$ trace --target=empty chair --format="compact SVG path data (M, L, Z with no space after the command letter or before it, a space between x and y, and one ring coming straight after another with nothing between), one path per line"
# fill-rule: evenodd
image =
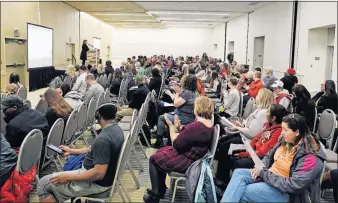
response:
M66 76L63 82L70 85L71 87L72 85L72 78L70 76Z
M24 100L28 99L27 98L27 89L23 86L19 88L18 91L18 96L22 98Z
M240 99L239 110L237 115L240 119L242 117L243 113L243 93L240 92Z
M24 174L33 169L33 167L37 166L39 161L42 149L43 139L43 135L41 131L36 129L35 129L28 133L28 134L23 141L18 155L18 160L16 168L17 172L21 174Z
M55 89L60 87L63 81L62 80L60 77L56 77L50 82L49 87Z
M97 106L99 106L105 103L105 92L104 92L100 93L100 94L98 98Z
M254 110L255 100L252 96L248 101L244 110L243 115L243 119L246 119Z
M97 109L97 104L98 100L96 98L92 98L89 103L88 106L87 112L86 125L88 127L92 126L94 123L95 113Z
M332 149L333 147L333 138L336 125L336 117L335 113L331 110L329 109L327 109L323 111L320 117L319 126L318 124L318 129L317 133L319 134L320 138L326 141L326 146L328 149Z
M60 119L57 119L51 128L48 135L46 142L44 157L42 157L43 161L42 162L41 169L45 168L53 160L57 167L55 160L57 153L47 148L47 145L52 144L50 145L59 146L62 144L62 138L64 127L64 121L62 118L58 118Z
M66 145L69 145L74 138L75 133L76 133L79 116L78 118L78 111L76 110L74 110L70 115L65 126L62 139L62 143Z
M35 110L36 110L42 113L43 114L45 114L48 107L48 104L44 98L41 98L36 107L35 106Z

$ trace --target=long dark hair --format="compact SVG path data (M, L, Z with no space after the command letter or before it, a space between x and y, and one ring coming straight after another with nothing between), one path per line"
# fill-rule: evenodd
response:
M118 79L116 78L121 79L122 79L122 70L120 69L116 69L114 73L115 75L115 79Z
M325 83L325 95L329 96L335 94L337 94L336 91L335 83L331 80L327 80Z
M215 80L218 79L218 73L215 71L214 70L211 74L211 84L210 82L211 88L215 85L214 84Z
M20 78L18 74L16 73L11 73L9 79L9 83L12 84L10 83L18 84L20 82Z
M283 118L282 122L287 124L290 129L294 132L298 130L299 131L299 135L296 139L294 145L294 146L298 145L301 140L303 141L303 146L305 151L309 153L314 153L318 151L319 150L318 139L312 135L307 125L306 121L304 117L298 114L289 114ZM286 144L285 140L282 140L282 144Z
M197 90L197 80L196 76L195 76L191 74L183 76L182 81L183 79L182 83L183 81L182 87L185 91L186 90L194 92Z
M309 105L309 101L311 100L311 96L309 92L303 85L299 84L296 84L292 89L293 94L294 92L295 98L294 100L293 98L293 105L295 109L296 113L300 113L303 109L307 109L304 107Z

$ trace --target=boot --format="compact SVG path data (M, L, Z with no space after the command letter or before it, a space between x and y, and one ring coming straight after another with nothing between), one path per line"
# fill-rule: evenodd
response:
M159 196L161 200L162 199L166 196L165 195L167 187L163 187L165 188L163 189L159 192ZM153 193L151 189L149 188L147 188L147 194L152 194Z
M143 197L143 201L146 203L159 203L160 201L160 195L158 194L156 194L151 191L147 191L147 192Z
M154 148L159 149L164 146L164 143L162 138L157 138L156 141L152 146Z

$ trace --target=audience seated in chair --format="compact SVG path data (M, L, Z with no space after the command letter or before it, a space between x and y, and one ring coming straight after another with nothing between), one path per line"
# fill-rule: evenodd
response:
M111 188L116 171L119 154L124 141L124 137L122 129L117 124L113 124L117 109L113 104L105 104L98 109L95 116L102 128L102 130L95 140L91 148L74 149L64 146L59 147L64 151L66 156L80 154L86 154L83 162L83 166L81 169L74 171L61 172L45 176L38 182L37 191L40 201L41 202L63 202L74 197L85 196L105 192Z
M292 101L293 112L302 115L305 119L307 124L312 132L313 128L315 120L315 104L313 100L311 100L311 96L307 89L302 85L298 84L293 87L292 92L294 94L294 98Z
M197 81L197 92L198 92L200 96L205 96L206 92L205 94L205 88L204 88L202 80L198 77L196 77ZM193 66L189 66L184 73L186 74L184 75L188 75L190 74L195 75L195 68Z
M292 99L292 98L287 92L287 90L284 91L283 87L284 85L282 81L278 80L271 85L271 87L273 90L275 97L276 103L279 104L283 105L284 107L288 109L291 103Z
M16 73L11 73L9 79L9 84L16 84L18 87L18 89L24 86L20 83L20 76Z
M87 67L84 65L80 66L80 67L78 71L79 71L79 76L78 76L74 85L72 89L73 91L77 91L79 93L84 96L87 90L87 84L85 80L87 73Z
M288 90L289 94L290 93L292 92L292 88L298 83L298 78L294 75L296 75L296 71L292 68L287 69L284 73L284 77L280 79L284 84L284 89Z
M238 83L238 79L234 77L230 77L230 79L228 79L227 85L229 88L229 92L228 90L224 90L223 93L223 103L225 111L224 110L225 116L225 117L229 118L238 115L239 108L240 104L240 100L241 94L236 87Z
M49 127L51 128L56 120L60 118L64 119L64 123L66 123L69 117L73 110L69 104L62 98L55 89L50 88L45 91L44 96L45 99L48 105L48 109L46 111L45 116L48 122Z
M252 71L248 71L248 69L242 68L244 69L240 69L241 78L240 79L237 86L238 90L243 93L247 93L249 89L249 87L253 80L253 73Z
M35 110L30 109L26 106L21 98L16 95L11 95L4 99L1 103L1 109L5 116L4 121L7 123L6 128L6 132L5 137L10 144L12 148L19 148L21 145L24 139L29 132L34 129L38 129L42 131L45 140L47 136L49 131L49 127L47 119L39 112Z
M186 125L193 122L195 118L193 111L194 107L194 101L196 97L196 89L197 83L196 76L192 75L184 75L181 81L180 87L177 83L173 88L176 94L173 94L168 90L165 92L170 96L173 101L173 105L177 109L172 113L167 114L167 116L173 123L174 119L174 115L176 114L182 125ZM157 129L157 139L155 143L154 147L161 147L163 144L163 138L165 131L166 126L165 115L161 115L158 120Z
M146 77L142 75L138 75L136 76L135 77L135 81L138 88L134 91L131 94L131 99L127 108L123 108L117 112L116 119L115 117L115 122L119 122L124 116L131 116L133 112L134 108L135 109L139 111L147 96L150 91L146 83Z
M19 86L14 83L10 83L12 84L8 84L6 88L6 93L7 97L9 95L17 95L18 93Z
M271 85L274 84L275 81L278 80L275 76L274 77L273 71L272 69L268 69L265 71L266 75L262 78L263 87L269 89L270 89Z
M217 89L217 88L220 83L218 79L218 73L215 71L214 70L211 74L211 82L208 84L206 84L207 92L209 92L216 93Z
M159 93L162 83L162 78L160 74L160 72L157 68L153 68L152 71L152 77L151 77L149 82L148 85L150 91L155 90L156 94L159 95L160 91Z
M272 104L266 113L266 117L267 121L264 125L264 129L260 132L251 140L250 145L254 150L258 157L262 159L268 151L274 147L277 143L282 131L281 125L283 117L287 115L287 111L284 106L277 104ZM234 170L237 168L253 168L255 164L251 158L250 154L247 152L235 152L231 155L227 152L223 150L218 152L219 159L217 173L216 177L219 179L218 184L223 191L230 180L230 170Z
M338 189L337 191L338 185L337 186L338 178L338 169L334 169L329 171L324 174L321 186L321 190L329 189L333 188L333 192L334 198L336 203L338 203Z
M149 158L149 171L152 188L147 190L147 194L144 195L143 200L147 203L158 203L160 199L164 197L166 189L165 181L166 177L166 173L173 172L177 172L184 173L191 164L204 156L207 152L212 141L213 131L213 125L211 120L214 112L214 107L213 102L208 98L204 96L197 98L195 102L194 113L196 117L196 121L181 128L180 123L176 116L174 123L165 115L165 120L168 126L169 126L170 136L174 146L170 146L162 148Z
M98 98L100 94L105 92L103 87L96 81L94 75L90 74L87 74L86 79L85 78L88 88L84 96L84 102L87 104L89 104L90 99L94 97L94 98Z
M264 158L262 163L266 166L262 168L258 167L250 169L236 169L233 174L230 182L222 198L221 202L237 202L241 201L248 202L320 202L320 179L326 157L324 152L316 138L312 136L303 117L297 114L292 114L283 118L282 125L282 132L283 138Z
M109 60L106 61L106 66L104 70L106 71L104 71L108 78L109 74L112 74L113 76L114 72L114 68L112 66L112 62Z
M1 144L0 151L1 149L0 160L0 189L3 185L11 175L13 170L15 169L17 161L17 157L18 159L16 152L12 149L10 145L1 132Z
M258 94L259 90L263 88L263 85L261 79L261 75L262 73L258 71L257 70L254 74L254 82L253 80L249 86L248 92L248 96L251 97L256 98L257 94Z
M122 81L122 70L120 69L116 69L114 73L114 76L111 82L110 87L110 93L117 96L119 95L120 86Z
M224 79L229 75L229 65L226 63L221 63L219 64L220 70L220 77Z
M338 102L338 98L334 81L330 80L327 80L324 85L322 94L321 94L316 97L319 97L315 100L313 101L315 102L317 107L318 113L322 113L325 109L330 109L335 112L336 115L338 112L338 108L337 106Z
M56 89L56 90L60 96L62 96L66 102L70 105L73 110L78 109L79 106L83 103L81 99L82 99L82 95L76 91L71 91L70 85L66 83L62 83L60 87Z

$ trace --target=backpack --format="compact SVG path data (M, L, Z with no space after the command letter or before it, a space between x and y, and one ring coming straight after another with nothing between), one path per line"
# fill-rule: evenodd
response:
M80 154L82 155L73 155L69 156L66 162L63 167L63 171L71 171L79 169L82 167L83 159L84 161L85 154Z

